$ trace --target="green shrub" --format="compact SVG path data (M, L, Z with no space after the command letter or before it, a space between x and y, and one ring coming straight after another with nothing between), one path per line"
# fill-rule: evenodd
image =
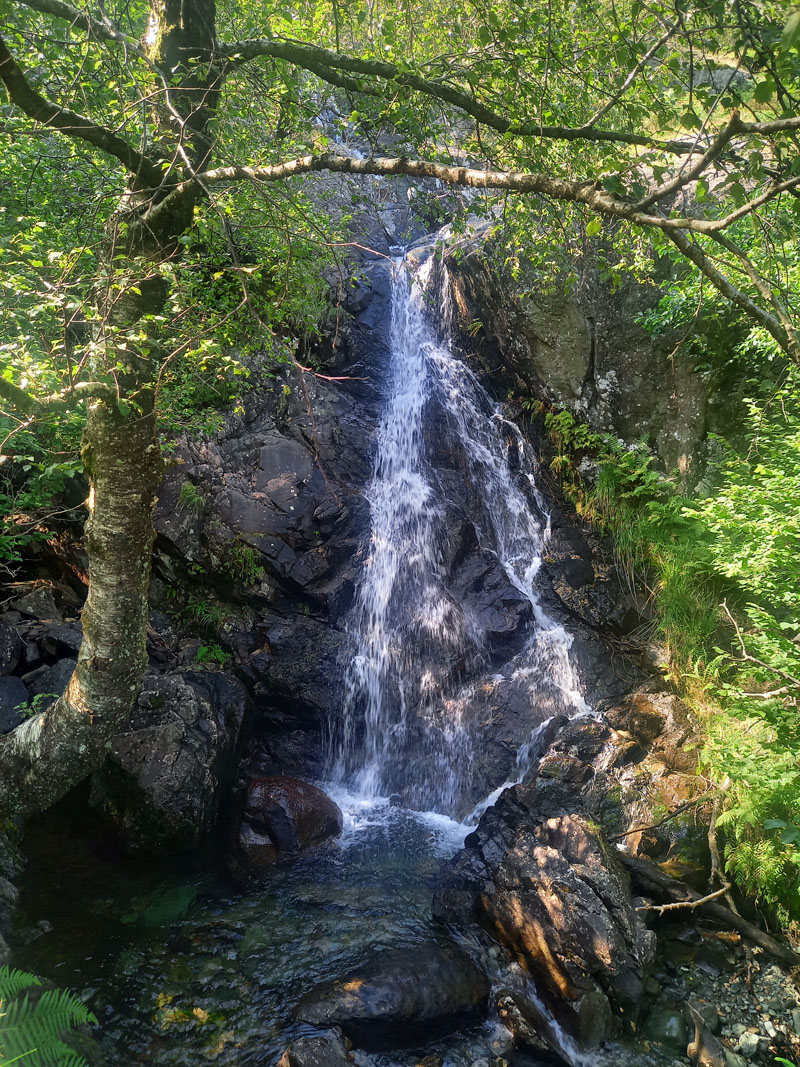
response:
M800 544L800 374L791 371L769 404L750 402L747 447L738 452L724 442L717 442L722 456L709 478L716 487L701 500L681 496L677 483L653 470L652 456L643 441L628 449L613 437L596 433L563 410L545 417L556 451L551 465L580 514L613 538L621 572L649 591L655 613L654 635L665 647L671 678L703 717L706 736L701 758L705 771L725 787L725 808L719 819L727 871L742 888L758 897L784 923L800 920Z
M252 585L263 578L265 572L260 564L260 557L258 552L250 546L237 541L229 550L223 565L223 569L231 579L246 586Z
M186 480L181 485L179 493L179 506L184 509L196 515L202 512L205 505L205 498L202 492L193 482Z

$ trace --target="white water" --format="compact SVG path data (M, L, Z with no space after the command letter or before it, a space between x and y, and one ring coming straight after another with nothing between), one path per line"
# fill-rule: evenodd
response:
M392 264L391 393L379 427L373 477L367 490L372 520L368 553L349 628L356 649L347 670L344 727L335 739L331 777L350 795L377 812L387 794L402 791L404 801L436 818L456 815L469 791L473 751L471 729L478 693L499 682L513 684L529 700L531 738L519 751L515 775L492 795L523 776L539 723L557 712L572 714L588 711L570 657L571 637L542 607L536 586L544 546L550 534L550 520L536 482L536 463L516 426L508 420L449 345L450 289L445 285L434 310L429 311L434 260L430 256L414 275L402 259ZM471 521L479 548L496 556L510 584L530 607L530 620L524 644L499 675L492 672L485 625L473 607L451 587L453 548L454 511L447 480L457 476L468 491ZM474 818L489 804L475 808ZM454 843L458 834L444 834Z

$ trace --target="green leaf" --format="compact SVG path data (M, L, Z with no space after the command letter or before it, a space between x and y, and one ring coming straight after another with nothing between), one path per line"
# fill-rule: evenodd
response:
M601 232L602 226L600 219L596 218L592 218L586 225L586 235L589 237L593 237Z

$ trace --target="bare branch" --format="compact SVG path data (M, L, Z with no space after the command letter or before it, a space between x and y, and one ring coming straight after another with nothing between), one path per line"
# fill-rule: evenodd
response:
M709 903L728 893L731 888L731 883L726 882L721 889L715 891L703 897L659 905L645 905L635 908L636 912L651 911L657 912L660 915L671 911L688 909L689 910L694 910Z
M151 160L139 152L111 130L82 115L64 108L48 100L33 89L6 46L0 37L0 79L4 83L12 102L31 118L70 137L86 141L119 160L142 184L155 187L159 184L162 174L161 169Z

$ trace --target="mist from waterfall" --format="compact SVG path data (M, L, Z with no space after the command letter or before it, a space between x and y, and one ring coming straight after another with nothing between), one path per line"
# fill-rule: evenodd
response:
M344 724L331 741L331 777L365 799L399 793L407 805L448 815L463 814L472 772L474 723L471 714L479 688L498 683L486 630L479 613L452 586L454 519L447 478L460 477L469 489L470 525L480 550L493 554L530 615L522 646L503 667L503 678L530 698L530 732L555 713L575 714L587 710L570 656L571 636L542 607L537 586L543 550L550 533L550 520L536 481L537 462L515 424L507 420L472 372L452 351L450 290L446 270L436 271L433 254L416 267L403 259L392 261L391 376L389 399L379 426L372 478L367 488L371 525L365 564L348 625L355 652L346 667ZM525 762L523 744L517 762Z

